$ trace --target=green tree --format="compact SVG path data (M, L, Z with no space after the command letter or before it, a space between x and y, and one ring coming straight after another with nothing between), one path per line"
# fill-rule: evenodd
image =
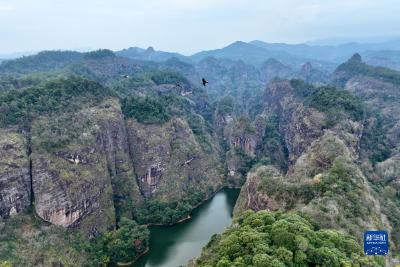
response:
M149 231L146 226L138 225L135 221L122 217L119 223L118 229L103 234L96 238L88 249L89 249L93 262L99 265L108 265L109 263L126 262L130 262L134 260L148 248L149 242Z
M378 258L370 259L364 256L360 245L351 237L334 230L318 230L314 228L315 223L304 215L295 213L270 212L264 211L255 212L247 211L235 221L233 226L220 236L215 236L204 250L202 255L197 262L198 266L235 266L243 263L247 266L260 267L307 266L347 266L344 264L351 264L351 266L384 266L384 261Z

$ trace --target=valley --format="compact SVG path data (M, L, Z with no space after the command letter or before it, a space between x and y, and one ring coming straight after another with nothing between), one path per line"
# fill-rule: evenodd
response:
M400 72L396 71L397 58L386 52L392 61L371 59L382 50L372 46L338 47L289 46L254 42L236 42L222 49L200 52L190 57L149 49L130 48L115 52L105 49L85 53L70 51L48 51L0 63L0 266L110 266L129 264L133 266L278 266L393 266L399 262L400 244L399 154L400 124ZM386 257L366 257L362 250L363 232L372 229L387 229L390 236L390 254ZM203 77L209 82L206 87L200 83Z
M218 233L222 233L231 223L233 209L239 193L238 189L223 189L211 199L195 209L191 215L191 219L186 222L181 223L171 227L155 226L150 227L150 238L151 240L149 253L144 256L131 266L141 267L162 266L168 267L181 266L186 265L188 261L200 255L201 250L208 242L211 236Z

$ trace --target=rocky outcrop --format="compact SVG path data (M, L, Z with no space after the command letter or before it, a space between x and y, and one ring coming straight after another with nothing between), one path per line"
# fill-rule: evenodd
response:
M107 102L100 107L102 112L99 117L100 133L98 140L101 144L102 150L106 157L108 171L110 176L113 193L114 204L117 214L117 218L123 216L128 218L132 217L132 208L141 201L141 196L133 167L125 122L121 109L117 100L114 99Z
M314 68L310 62L306 62L308 63L303 64L299 72L295 75L292 77L303 80L309 83L324 83L328 81L329 79L329 75L325 72L318 69Z
M347 118L337 122L333 125L326 122L327 115L307 105L296 93L288 82L277 82L270 85L267 89L265 95L265 114L277 114L280 134L284 137L284 143L287 148L289 155L288 169L286 173L270 165L261 166L249 173L242 189L234 213L239 214L246 209L261 210L296 210L309 214L323 227L341 229L355 236L361 236L362 231L368 229L391 228L383 214L379 203L372 193L372 190L358 163L360 151L360 144L364 129L362 121L357 121ZM390 168L385 175L394 176L397 168ZM394 162L387 162L385 166L392 166Z
M33 206L36 213L42 219L55 225L70 228L79 228L84 234L93 235L115 227L115 222L122 217L133 217L134 208L142 203L143 197L166 201L171 200L178 201L195 193L208 197L224 184L224 169L218 157L218 145L214 143L209 133L199 131L206 126L196 125L198 136L193 133L186 119L176 117L163 124L141 124L132 119L125 120L118 99L108 97L99 103L80 107L71 112L39 116L32 121L29 139L16 131L2 129L1 152L2 157L0 163L5 166L0 174L0 188L1 198L0 205L1 217L7 217L24 209L31 204L31 195L35 196Z
M297 100L293 89L288 81L281 82L273 83L267 87L264 97L266 104L266 112L269 113L276 114L279 119L279 131L283 137L289 154L289 163L293 164L297 159L315 139L319 137L323 134L323 130L326 126L325 118L324 114L314 109L306 107L301 101Z
M124 121L117 99L108 99L96 106L80 110L74 114L69 114L73 124L57 124L51 133L43 127L52 126L49 117L43 117L35 121L32 128L32 167L33 189L35 196L35 209L37 214L46 221L65 227L73 227L77 226L85 232L92 234L115 226L116 215L130 216L132 207L140 198L139 190L135 181L133 169L129 154L129 147L127 141ZM67 141L59 148L56 143L51 147L45 145L51 140L60 138L59 133L65 134Z
M397 101L400 97L400 93L399 86L374 77L359 76L355 76L348 80L345 85L345 89L352 92L359 97L363 99L368 106L374 110L379 110L384 117L388 119L396 118L400 118L400 109Z
M24 210L31 205L31 185L29 159L26 140L23 134L18 129L0 129L0 218L6 218Z
M194 190L209 194L208 189L216 190L223 184L222 169L215 152L206 152L197 140L186 121L180 118L174 118L163 124L158 124L148 125L139 123L133 119L127 120L127 127L131 148L131 153L141 192L147 198L178 199Z
M264 135L266 124L266 118L263 116L258 116L253 123L248 117L234 118L230 116L224 122L220 124L222 135L222 139L225 144L226 153L225 158L226 158L228 183L232 186L240 186L243 184L246 172L250 161L256 158L257 154L257 149L261 142Z
M369 229L390 228L383 214L378 201L374 198L367 180L355 162L355 158L344 142L333 132L327 131L322 137L314 141L309 148L300 156L287 174L281 174L274 168L270 166L261 166L248 175L245 185L242 189L239 199L235 208L235 213L239 214L246 209L261 210L297 210L310 215L323 227L342 229L355 236L361 236L362 231Z
M243 150L244 152L245 153L250 156L254 156L255 154L256 142L255 138L248 137L242 136L238 136L233 138L232 143L231 145L235 148Z
M272 197L259 190L261 186L262 182L261 176L267 174L274 177L281 177L281 175L275 167L271 166L262 166L254 172L249 173L246 180L245 184L243 186L236 204L235 209L235 214L240 214L240 212L250 209L257 211L262 210L274 211L281 208L281 204Z
M390 230L390 226L381 211L380 204L374 196L366 178L357 163L360 151L360 142L363 131L363 122L344 119L333 125L326 124L326 115L306 105L300 97L296 96L294 90L288 82L278 82L270 85L267 89L265 95L266 104L265 109L266 114L277 114L280 134L282 135L289 154L288 172L280 171L270 165L259 167L248 174L234 212L238 214L247 209L260 210L296 210L309 214L323 227L341 229L355 236L361 236L363 230L384 228ZM390 172L395 173L395 168Z
M332 79L333 82L342 86L347 90L358 96L364 102L367 118L364 124L364 130L362 134L359 162L362 168L363 173L367 176L370 183L379 185L374 188L376 192L373 197L380 201L376 206L380 206L382 213L386 215L391 228L391 239L393 243L391 247L394 251L398 251L400 247L400 242L398 230L400 223L400 210L397 196L400 189L399 184L399 172L398 168L400 147L398 142L399 138L400 112L399 104L400 96L400 72L381 67L375 67L364 63L360 55L356 54L350 59L338 67L334 73Z

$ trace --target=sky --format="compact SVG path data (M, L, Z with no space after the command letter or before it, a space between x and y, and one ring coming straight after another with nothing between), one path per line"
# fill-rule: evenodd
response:
M136 46L145 48L152 45L156 50L174 51L189 55L198 51L219 48L238 40L246 41L259 40L270 42L303 43L311 40L339 38L349 40L376 39L396 36L400 38L400 0L242 0L107 0L0 0L0 54L17 52L62 49L90 49L107 48L115 50Z

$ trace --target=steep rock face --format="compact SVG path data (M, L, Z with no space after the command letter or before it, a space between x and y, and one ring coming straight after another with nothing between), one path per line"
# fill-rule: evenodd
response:
M253 157L255 156L257 143L259 137L254 126L248 118L242 117L233 121L235 122L224 128L224 137L228 139L230 147L234 149L240 150L248 156Z
M250 165L252 160L256 158L257 156L258 149L263 138L267 122L265 116L259 115L253 122L247 117L232 118L226 121L223 127L223 139L225 143L227 151L225 157L226 158L228 183L233 186L240 186L244 183L245 174L248 170L247 169Z
M206 152L198 142L185 119L175 117L169 121L163 124L152 125L148 124L142 124L133 119L127 120L127 127L131 148L131 153L140 188L143 195L147 198L153 198L165 200L178 200L193 190L197 190L205 193L211 193L222 185L223 180L222 174L223 170L213 151Z
M305 107L303 103L298 101L295 97L295 92L288 81L273 83L269 85L265 93L266 111L268 113L276 113L279 119L279 130L283 136L286 144L289 155L289 163L293 164L311 143L312 141L321 136L323 132L322 130L326 127L325 116L324 114L312 108Z
M399 105L400 95L400 86L388 82L382 81L376 78L362 76L358 76L352 78L346 82L345 89L352 92L364 100L371 113L379 114L382 121L379 129L381 133L385 134L394 156L400 153L400 146L398 141L400 137L400 109Z
M360 55L355 55L348 61L340 66L335 72L333 76L333 81L337 83L342 83L345 89L353 93L363 100L371 116L366 122L366 125L376 130L370 135L375 136L385 137L388 149L386 157L390 156L394 159L386 162L385 165L391 162L396 162L400 151L400 147L398 141L400 137L400 109L399 105L400 95L400 72L394 71L389 69L373 67L363 63ZM363 151L367 156L371 156L371 151ZM365 164L369 164L367 157L363 158ZM378 157L378 162L386 159ZM365 144L368 149L371 144ZM378 174L383 172L378 170Z
M280 173L275 167L271 166L260 166L256 172L250 172L247 176L246 182L243 186L238 199L236 203L234 212L236 215L240 214L243 210L251 209L256 211L263 210L268 210L272 211L277 210L281 207L280 203L270 196L259 190L262 183L262 179L260 179L260 173L268 173L269 176L274 177L281 177Z
M280 124L280 131L283 133L285 142L289 153L289 162L292 163L296 161L298 157L302 154L312 141L320 136L324 127L324 115L315 110L306 108L301 104L294 105L287 103L289 105L284 108Z
M31 204L31 190L29 168L29 160L26 140L22 133L15 129L0 129L0 208L0 218L6 218L23 210Z
M323 227L342 229L355 236L361 236L363 230L384 228L391 229L386 217L382 214L380 204L374 196L367 180L357 163L360 151L360 142L363 131L363 122L353 120L349 117L332 124L327 123L327 114L310 107L288 82L272 83L267 89L265 96L266 102L265 113L278 114L279 131L283 138L289 154L288 171L283 172L270 165L259 167L249 174L243 187L234 212L238 214L247 209L260 210L265 209L273 211L281 209L286 210L297 210L309 214Z
M139 199L138 189L135 185L132 166L130 162L123 121L119 104L117 100L109 99L94 107L84 108L72 114L67 114L57 118L42 117L33 123L32 132L32 167L33 189L35 197L35 208L38 215L45 220L64 227L70 227L79 226L84 232L92 234L109 228L113 228L115 224L115 212L113 199L120 197L124 192L123 201L131 203ZM73 120L72 124L65 123L68 120ZM120 211L125 214L128 211Z
M364 172L370 182L380 185L374 188L377 192L376 196L379 200L383 213L387 216L392 228L391 235L391 239L394 243L391 247L397 254L400 249L400 240L398 231L400 224L400 206L398 200L398 194L400 190L399 183L400 146L398 141L400 137L400 110L399 106L400 96L400 72L380 67L375 67L363 63L360 56L356 55L351 59L337 68L333 76L333 82L343 85L346 90L350 91L363 100L367 108L369 116L365 123L366 130L363 135L360 158Z
M382 173L378 164L378 169L374 171L370 159L376 163L380 161L383 165L390 165L397 161L400 151L400 147L398 141L400 137L400 109L399 105L400 95L400 72L384 68L370 66L362 62L362 57L356 54L349 60L338 67L333 76L333 82L342 84L345 90L349 91L356 95L363 100L367 108L369 117L365 124L366 128L370 131L365 134L361 158L371 178L377 180ZM381 178L386 179L388 175L384 174ZM382 162L391 157L394 159Z
M107 163L107 167L110 177L113 191L114 203L118 218L122 215L128 218L132 217L132 210L135 204L141 201L141 197L133 167L132 158L131 160L125 122L119 104L115 99L101 106L101 113L99 117L100 133L100 137L98 140L101 142L102 148L106 156Z
M278 127L280 135L283 137L288 154L289 167L294 165L297 160L309 147L314 141L322 137L324 133L328 128L341 138L352 151L355 157L358 155L363 128L362 123L348 119L344 119L339 123L330 124L327 114L319 111L308 104L297 90L293 87L289 81L271 83L267 88L264 95L265 103L265 113L271 116L271 114L278 118Z
M242 189L235 211L236 215L248 208L255 210L299 210L312 216L323 227L342 229L355 236L360 236L365 229L378 229L382 227L390 230L390 225L386 222L386 217L382 215L379 203L374 197L366 179L359 168L355 163L355 158L350 150L346 146L344 141L339 138L337 134L331 131L326 131L322 137L314 141L306 152L299 157L289 173L285 175L270 166L262 166L249 174L245 185Z
M400 118L400 109L397 101L400 97L400 93L399 86L376 78L365 76L357 76L348 80L345 85L345 89L352 92L364 100L366 104L375 110L379 110L385 118L389 119L396 118Z

